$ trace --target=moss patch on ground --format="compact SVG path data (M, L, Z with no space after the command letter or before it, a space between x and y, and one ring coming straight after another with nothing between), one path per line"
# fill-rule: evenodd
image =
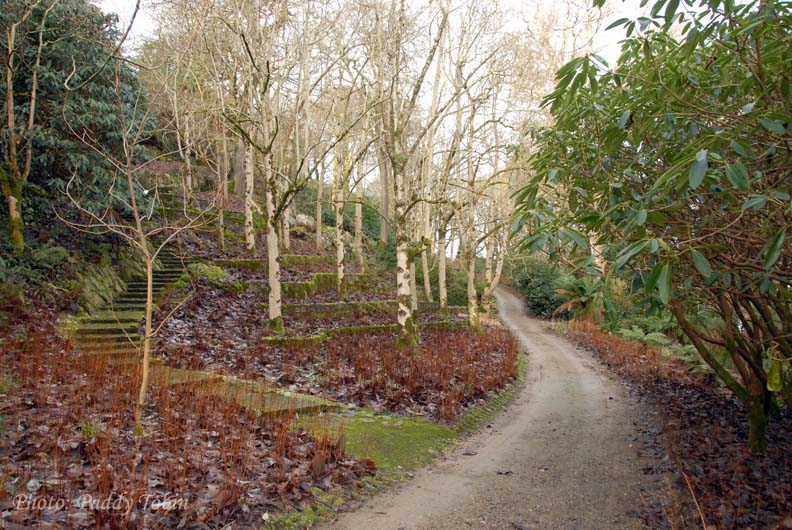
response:
M302 530L313 526L321 522L328 522L334 518L339 507L343 505L345 501L342 496L316 488L312 488L314 504L305 504L302 510L294 510L276 517L270 517L268 514L262 517L262 530Z
M245 287L243 283L235 280L231 275L220 267L215 265L210 265L203 263L192 263L188 268L191 273L197 277L206 279L210 285L225 290L238 293L244 291Z
M335 337L389 332L396 333L399 329L397 324L373 324L369 325L348 326L332 328L316 335L296 336L268 335L261 337L262 342L273 346L288 347L305 347L309 345L320 347L328 338ZM464 320L450 320L429 322L422 324L421 329L439 331L464 330L469 328L468 322Z
M356 410L355 416L342 417L346 438L346 450L358 458L371 458L377 465L377 475L374 482L389 482L401 478L404 473L414 470L429 463L458 436L453 426L430 422L424 418L399 416L377 415L372 411L364 409Z
M468 410L452 424L437 424L420 417L380 415L369 409L356 409L345 413L327 414L322 427L331 432L344 431L346 451L357 458L370 458L377 465L377 475L363 479L363 485L368 493L374 493L403 481L414 471L431 463L439 456L492 421L520 392L525 383L526 361L521 353L517 378L508 386L485 403ZM290 512L272 520L264 528L296 530L332 520L337 510L345 501L341 496L323 492L317 504L305 507L302 511ZM300 419L300 425L309 430L316 425L316 419L309 417Z

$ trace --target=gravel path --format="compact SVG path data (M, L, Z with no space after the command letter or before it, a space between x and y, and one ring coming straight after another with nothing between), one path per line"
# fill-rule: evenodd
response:
M594 529L611 530L643 527L635 515L643 505L642 497L654 497L661 485L661 478L644 475L640 469L650 462L638 456L640 407L627 394L621 384L610 379L591 356L547 329L547 324L526 316L520 299L507 289L499 288L496 293L501 317L518 337L526 350L528 365L527 383L521 393L491 427L468 440L445 459L417 473L415 478L397 489L373 497L358 511L342 515L328 528L356 530L566 529Z

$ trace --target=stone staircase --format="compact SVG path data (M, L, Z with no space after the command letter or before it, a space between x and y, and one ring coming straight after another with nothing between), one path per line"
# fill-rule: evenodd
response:
M80 320L73 336L74 344L85 352L109 355L115 357L132 356L136 354L142 338L139 332L139 324L145 310L147 281L144 276L129 281L126 290L94 314ZM175 282L185 273L185 266L195 260L189 259L183 260L172 254L164 254L159 259L162 268L153 272L153 293L155 301L165 288Z
M108 356L114 365L119 366L137 361L142 338L139 332L140 321L144 317L147 282L142 276L129 282L126 290L96 313L79 320L72 336L74 344L85 353ZM256 382L242 380L207 371L181 369L164 366L156 356L156 346L154 346L151 377L152 383L161 385L198 384L203 391L234 400L259 414L313 414L342 408L339 404L312 396L287 392ZM186 271L186 266L196 261L191 258L183 260L172 254L160 256L161 268L153 273L153 293L155 302L165 289L180 279Z

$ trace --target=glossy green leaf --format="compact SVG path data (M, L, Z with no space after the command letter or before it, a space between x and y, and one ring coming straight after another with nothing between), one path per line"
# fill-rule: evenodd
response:
M664 264L661 269L658 277L657 284L659 295L662 302L666 304L670 301L672 294L672 272L670 264Z
M571 228L566 228L562 230L562 235L567 238L571 239L579 247L585 249L589 247L589 243L587 237L583 233Z
M619 129L625 129L630 120L631 112L630 110L627 110L622 113L620 117L617 125Z
M746 149L744 145L740 142L736 140L731 140L730 145L733 151L739 155L743 157L746 153Z
M623 252L619 254L619 255L615 263L615 269L621 269L626 264L637 254L643 250L649 244L649 240L644 240L636 242L625 248Z
M702 183L706 175L708 167L707 150L702 150L697 153L696 158L689 170L689 186L692 190L698 188Z
M731 184L736 188L742 191L749 191L749 177L745 167L741 162L736 162L732 164L729 164L726 168L726 175Z
M629 19L625 18L620 18L615 21L608 26L606 27L606 31L622 25L628 22Z
M765 255L764 264L765 270L770 270L778 260L781 254L784 244L786 235L783 229L775 234L772 239Z
M691 253L694 263L696 267L699 272L705 279L710 277L713 271L711 266L707 258L700 252L694 249Z
M764 118L759 121L766 129L776 134L781 135L785 134L786 130L784 123L778 120L774 120L766 118Z
M743 204L741 207L741 211L745 211L749 209L760 210L767 203L768 197L765 195L751 195Z
M679 4L679 0L670 0L666 6L664 17L666 25L671 25L676 15L676 12Z

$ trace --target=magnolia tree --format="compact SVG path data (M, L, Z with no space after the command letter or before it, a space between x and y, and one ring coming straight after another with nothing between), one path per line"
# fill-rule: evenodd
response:
M692 345L731 391L745 404L749 419L749 446L756 451L764 450L767 422L782 401L792 407L792 242L788 236L792 222L790 196L790 96L788 51L792 13L788 4L772 1L742 5L714 0L681 9L679 2L658 0L649 18L616 21L628 32L619 61L613 68L594 55L573 60L558 71L558 85L547 101L557 124L538 134L539 151L533 161L534 181L517 195L523 223L541 219L544 225L524 242L536 248L558 236L586 249L592 243L601 249L610 274L624 275L667 307ZM579 265L594 268L594 256L589 254Z

